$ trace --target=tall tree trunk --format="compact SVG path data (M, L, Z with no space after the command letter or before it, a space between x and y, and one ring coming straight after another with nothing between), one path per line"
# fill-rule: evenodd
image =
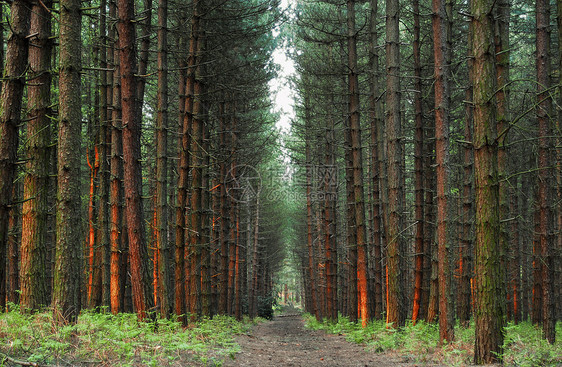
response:
M259 308L258 307L258 284L260 264L259 263L259 208L259 196L256 200L255 206L254 227L253 225L254 234L253 238L252 255L252 283L250 287L250 316L254 317L258 315Z
M401 233L404 227L403 211L404 213L402 168L404 157L402 138L402 128L400 110L401 95L400 88L400 58L399 23L399 2L395 0L387 0L386 5L386 61L387 79L386 106L387 154L388 200L387 253L387 323L392 323L394 327L400 327L404 325L405 320L403 279L404 263L402 248L403 237Z
M447 24L449 21L444 0L432 0L433 14L434 69L435 111L435 135L436 141L435 145L436 159L437 189L437 232L438 254L439 310L439 334L441 343L454 340L453 317L450 301L450 291L449 250L447 232L449 224L447 219L448 215L449 138L449 108L450 92L449 83L450 67L449 63L448 28Z
M420 308L422 297L424 250L424 235L423 231L424 227L424 201L423 178L423 136L424 134L422 96L423 90L421 70L420 20L419 0L414 0L413 4L414 28L413 54L414 60L414 88L416 92L414 99L415 117L414 165L415 177L415 244L414 248L415 254L415 269L414 292L412 319L414 326L420 315Z
M472 79L474 83L473 97L474 101L474 155L476 210L475 278L474 282L475 298L475 316L476 320L474 360L476 364L493 363L501 359L504 330L504 314L505 300L502 296L504 285L502 276L499 241L500 220L499 215L499 190L497 178L497 155L496 102L495 98L496 88L494 47L493 0L472 0L471 5L472 40L473 60Z
M543 336L549 343L554 344L555 338L555 328L556 320L555 316L554 271L554 246L552 202L554 198L552 186L547 183L555 177L555 172L553 168L553 131L550 119L552 112L552 98L549 91L550 85L550 2L543 0L537 0L536 5L536 53L537 83L537 110L539 146L538 151L538 199L539 221L538 226L539 246L538 257L535 261L539 260L540 277L542 284L542 310Z
M498 151L498 169L500 212L500 248L504 273L503 276L507 282L507 276L508 260L507 255L510 248L509 244L508 223L503 221L509 213L507 172L508 165L507 146L507 132L509 128L510 121L509 112L509 78L510 56L509 35L510 5L509 1L502 0L498 2L496 11L497 13L495 24L495 43L496 65L496 75L498 92L496 93L497 109ZM504 289L503 297L507 300L508 294Z
M227 196L227 190L231 182L227 182L231 177L227 177L228 161L228 154L230 151L227 127L226 123L228 118L227 113L231 110L226 108L231 104L221 103L219 106L219 138L220 150L223 154L221 157L219 165L221 185L220 190L220 232L219 236L220 248L220 263L219 296L218 312L221 314L227 314L228 294L228 271L229 241L229 211L228 204L231 202Z
M228 228L228 240L229 244L228 249L228 280L226 285L227 287L227 313L231 316L233 313L233 308L235 284L235 270L236 260L235 256L236 252L237 241L236 232L237 234L236 221L237 203L232 196L230 197L228 206L229 210L230 225ZM237 151L238 147L237 126L237 108L236 103L234 100L231 105L230 124L231 135L230 142L230 159L229 180L238 180L237 163Z
M50 296L48 291L47 276L51 265L47 263L48 253L52 244L47 242L48 184L51 164L49 146L51 142L51 133L49 116L51 75L50 71L52 54L51 25L49 10L53 3L48 1L42 6L38 4L33 4L30 33L35 36L30 38L29 52L30 84L28 88L28 97L27 150L26 175L23 187L24 191L23 197L22 222L20 278L20 305L23 309L38 310L50 303Z
M121 264L126 257L126 253L123 253L125 241L125 232L122 202L123 198L123 172L122 149L121 94L121 80L119 54L118 41L115 40L115 30L112 26L110 30L110 40L116 46L109 51L113 53L113 66L112 111L112 117L110 159L110 194L109 198L110 204L110 305L111 311L114 315L124 310L124 288L125 284L122 282L123 274L126 270L121 267ZM116 17L116 7L114 3L110 3L110 17Z
M371 175L372 205L372 247L370 250L370 262L373 273L374 299L372 313L373 317L377 319L382 318L382 305L383 301L382 290L382 234L380 178L379 153L379 138L378 133L383 125L380 84L379 55L377 47L378 39L377 25L378 9L378 0L371 0L370 5L370 32L369 47L370 59L369 63L370 71L370 78L369 83L370 93L369 97L371 146L371 165L370 169Z
M158 72L157 123L157 157L156 180L156 244L159 268L158 268L159 290L158 296L160 305L160 312L163 317L168 318L170 314L172 302L170 288L170 253L168 235L167 187L167 176L168 116L168 45L167 41L168 31L168 0L159 0L158 13L158 58L157 62Z
M98 179L99 165L99 153L97 143L94 141L92 150L90 146L86 155L90 175L89 179L88 208L88 215L87 250L88 273L87 300L88 307L93 308L97 307L101 305L101 290L100 253L96 239L97 215L97 205L96 200L97 192L96 188ZM93 125L92 120L88 125L89 135L99 136L98 130Z
M0 310L5 307L6 297L6 261L9 217L12 202L13 182L15 175L18 144L18 132L21 119L22 96L25 84L25 71L27 66L28 52L28 35L30 26L31 10L31 2L24 0L14 0L11 5L10 18L11 33L8 39L6 47L6 57L1 95L0 110L0 177L0 226L0 270Z
M140 45L138 59L138 67L136 85L136 95L137 99L136 106L137 119L142 122L143 112L142 107L143 109L148 64L150 41L152 34L151 26L152 14L152 0L143 0L143 6L144 8L139 21L140 29Z
M521 261L522 253L520 237L519 216L519 199L517 194L519 177L515 176L512 180L509 191L510 205L511 220L510 231L512 234L511 255L508 259L509 268L508 289L507 291L511 294L511 303L512 315L514 323L517 324L521 321ZM515 163L513 167L519 167Z
M562 211L559 203L556 211L555 209L558 235L557 234L555 241L556 245L557 259L554 261L558 264L555 275L555 279L558 279L558 284L554 285L558 293L556 303L558 304L557 317L558 320L562 320L562 286L561 282L562 276ZM558 203L562 202L562 148L561 150L562 142L560 136L559 136L556 143L557 168L556 172L557 178L557 194ZM562 2L557 2L557 28L558 32L557 36L559 52L561 56L562 48ZM559 74L558 104L562 104L562 73ZM562 110L558 109L558 120L555 128L559 131L562 129ZM562 57L559 57L558 69L562 71Z
M473 194L472 190L473 176L472 164L473 160L473 150L471 145L468 143L472 141L473 115L473 108L472 104L473 96L471 73L469 72L468 79L469 83L465 93L466 97L464 134L463 159L463 193L462 198L463 202L462 207L462 237L459 248L459 272L458 301L457 316L461 325L468 326L471 312L471 292L472 264L472 230L471 232ZM471 38L472 30L469 28L469 45L472 45ZM472 62L470 58L468 61L468 68L472 69ZM472 55L470 47L469 48L469 55Z
M196 0L193 4L193 10L191 27L190 54L193 49L193 55L188 56L193 59L195 68L192 72L193 90L193 102L191 111L186 108L186 114L192 114L191 129L191 146L190 150L191 162L190 201L189 251L191 272L189 281L190 285L189 311L193 317L200 312L201 302L201 252L204 239L202 233L202 218L203 214L202 197L204 155L203 142L205 131L205 125L202 107L202 82L200 73L201 67L201 61L200 57L202 44L201 9L202 1Z
M99 93L100 97L99 126L98 147L100 160L99 161L99 189L98 212L98 221L97 236L100 249L101 259L101 275L102 291L101 304L104 306L110 306L110 300L111 296L110 287L110 256L109 233L109 209L108 205L109 199L110 172L109 155L111 132L109 128L110 111L109 107L111 103L111 83L107 80L110 74L108 65L109 41L107 34L107 16L106 12L107 4L107 0L102 0L100 4L100 35L99 37L101 46L100 53L100 89Z
M20 296L21 292L19 275L20 257L21 220L22 222L20 206L13 205L11 210L8 227L7 260L7 272L6 299L7 303L20 304ZM19 197L20 195L22 184L15 183L13 197ZM50 262L49 264L48 270L51 271ZM8 306L5 311L9 311Z
M200 203L201 207L200 212L200 225L199 246L201 250L201 276L200 315L211 317L211 309L210 298L211 294L210 281L210 250L211 246L210 239L209 214L210 203L209 198L209 181L210 159L209 153L210 149L210 133L213 129L208 118L208 111L209 99L206 95L206 86L205 82L206 70L204 60L204 55L206 48L206 41L205 24L203 23L199 38L198 54L199 56L196 78L197 78L195 99L196 98L196 108L194 112L196 118L201 121L202 130L201 133L201 166Z
M76 321L80 308L80 256L81 232L75 222L80 215L80 164L81 126L80 74L81 68L81 5L79 0L62 0L60 4L59 63L59 119L58 142L58 174L56 236L56 257L52 303L55 321L59 324Z
M312 107L309 102L310 98L306 92L304 97L305 119L305 153L306 187L307 217L306 215L307 237L307 246L308 254L307 258L308 262L308 277L311 284L310 293L311 291L311 307L309 311L315 315L318 321L320 319L320 315L317 301L319 296L316 292L316 275L314 250L313 227L312 185L312 155L311 150L312 140L312 132L310 111Z
M148 270L148 258L142 200L141 145L140 147L141 122L136 114L137 102L136 96L137 79L135 75L136 69L134 13L134 2L130 0L118 0L118 27L120 52L121 92L123 132L123 150L125 193L125 204L129 244L129 255L133 301L134 308L140 320L145 319L148 311L152 309L153 302Z
M240 206L236 206L236 244L237 242L235 258L236 256L235 275L235 288L234 311L234 315L237 320L242 320L242 285L244 278L243 274L245 269L245 256L244 247L240 243Z
M367 239L365 221L363 174L361 140L359 92L356 40L357 34L355 28L355 0L347 0L347 7L348 52L348 62L349 72L348 77L349 99L348 104L353 170L353 184L355 212L357 259L357 269L358 315L361 319L363 328L367 326L368 318L367 271Z
M345 146L346 178L346 210L347 214L346 218L347 224L347 254L348 252L347 267L348 279L345 283L347 291L348 310L346 314L352 322L357 321L358 311L357 278L357 243L356 216L354 188L353 163L351 129L349 125L349 119L345 118L346 125L344 128Z
M533 267L532 257L533 259L533 236L530 231L531 226L524 226L522 229L522 236L523 236L521 253L522 257L521 261L522 265L521 278L522 276L522 320L528 320L531 312L530 308L531 304L531 291L532 287L531 283ZM522 194L521 201L521 212L523 218L529 218L533 216L532 199L533 201L533 191L532 176L528 174L522 176L521 190ZM522 164L523 169L531 170L534 165L536 158L535 154L529 154L528 161Z
M337 272L338 267L337 254L336 228L337 218L336 206L337 204L337 168L335 164L335 143L334 118L331 116L326 118L325 141L325 165L323 168L323 174L320 176L323 181L323 194L325 195L323 216L324 226L324 242L326 258L326 301L331 312L328 312L327 316L330 320L337 321L338 316L337 293L338 295ZM310 263L312 275L314 270L313 263L313 255Z
M186 75L193 70L193 61L191 57L187 60L190 63L185 62L183 57L180 57L179 65L180 69L178 85L179 105L179 126L178 153L179 157L178 164L177 198L176 204L175 253L175 312L185 325L187 320L184 316L187 310L185 287L187 274L185 273L186 263L186 242L187 220L186 215L188 195L187 191L189 176L189 163L190 131L192 115L186 111L192 111L193 95L191 74ZM180 36L178 43L178 49L186 49L188 37Z

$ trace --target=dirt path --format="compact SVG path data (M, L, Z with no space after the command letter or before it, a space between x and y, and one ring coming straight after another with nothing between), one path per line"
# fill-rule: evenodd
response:
M240 335L236 340L243 350L236 355L234 360L228 359L223 366L258 367L317 367L321 366L332 367L355 367L374 366L378 367L391 366L414 366L413 364L403 363L397 358L365 351L363 346L347 342L343 336L329 335L322 331L315 331L305 328L303 319L297 315L276 317L273 321L263 323L254 327L251 335Z

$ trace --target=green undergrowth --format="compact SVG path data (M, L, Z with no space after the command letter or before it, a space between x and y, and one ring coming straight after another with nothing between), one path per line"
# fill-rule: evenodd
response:
M239 349L234 339L236 334L246 333L255 321L245 320L240 322L231 317L223 316L216 316L211 319L206 318L191 324L186 329L176 320L159 319L155 322L138 322L135 314L114 314L85 311L81 313L76 324L59 327L54 325L51 313L23 314L16 309L0 315L0 366L9 365L9 358L37 363L42 365L105 366L159 366L190 365L189 362L212 366L221 365L226 358L233 357Z
M414 325L410 322L399 331L391 328L387 328L387 324L381 320L372 321L363 329L359 323L350 322L347 318L340 316L338 323L331 323L327 321L320 322L313 316L306 314L305 318L307 327L317 330L324 330L330 333L343 335L348 341L365 345L367 349L376 353L383 353L396 354L405 362L454 366L463 366L472 364L474 340L474 323L467 327L455 326L455 341L451 343L446 343L443 347L439 346L439 331L438 324L429 324L422 321L418 322ZM557 328L558 341L553 345L548 344L541 336L541 330L530 323L526 322L516 325L510 322L507 327L504 348L504 364L508 366L562 366L562 323L558 323Z

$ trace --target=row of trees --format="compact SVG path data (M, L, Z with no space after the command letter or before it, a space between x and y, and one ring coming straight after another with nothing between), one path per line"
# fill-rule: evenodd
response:
M550 2L538 1L531 6L524 2L471 0L468 4L442 0L403 2L398 0L338 1L297 1L296 22L292 33L298 70L299 114L295 132L301 142L294 143L295 160L306 172L307 226L299 231L303 246L299 249L306 308L320 318L337 319L338 311L364 325L371 318L383 318L397 328L407 320L439 321L441 342L454 340L455 319L465 326L473 316L476 323L475 364L500 360L506 319L515 322L529 319L542 326L544 337L552 344L555 339L555 324L562 314L560 252L562 247L560 199L559 114L554 108L561 100L559 73L552 72L561 60L559 49L562 19L550 17ZM559 29L556 38L550 29Z
M200 315L229 314L240 317L245 313L253 316L271 309L272 279L282 260L281 237L269 227L283 225L270 218L276 204L263 203L252 189L249 178L272 163L277 137L270 106L268 82L276 73L270 57L277 42L272 30L282 17L276 0L170 2L145 0L93 1L87 6L76 0L58 2L15 0L10 5L5 57L0 130L0 308L17 303L24 311L35 311L52 305L58 322L75 322L81 308L107 309L114 313L135 311L141 319L174 313L185 322Z

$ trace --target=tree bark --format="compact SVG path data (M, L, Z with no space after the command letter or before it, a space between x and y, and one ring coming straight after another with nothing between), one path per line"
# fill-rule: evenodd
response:
M31 2L24 0L14 0L11 5L10 19L11 33L7 41L6 50L6 60L4 70L4 79L2 86L0 108L0 178L0 236L0 285L0 310L5 307L6 293L6 262L9 216L12 203L13 181L15 177L18 142L18 132L21 119L22 96L25 84L25 71L27 66L28 52L28 35L30 26L31 8Z
M80 227L75 224L76 218L80 218L80 171L81 121L80 79L81 63L81 5L79 0L62 0L60 4L59 63L59 119L58 142L58 174L56 236L56 257L52 303L55 322L59 324L72 323L76 322L80 308L80 250L81 238Z
M335 125L334 118L331 116L326 118L325 139L325 165L322 169L323 173L319 178L323 180L322 185L323 194L325 195L323 215L324 226L323 230L326 259L325 265L326 275L326 301L328 305L328 310L327 317L333 321L337 321L338 317L338 311L337 296L338 292L337 275L338 271L336 231L337 219L336 204L337 206L337 168L335 164L335 144L336 146L334 126ZM313 260L310 264L312 274L314 274ZM314 256L310 253L312 261Z
M311 151L312 139L310 110L312 107L309 102L310 98L306 93L304 98L305 118L305 151L306 201L307 213L306 217L307 235L307 247L308 253L307 257L308 265L308 275L311 286L310 293L311 291L311 307L309 311L316 316L317 320L321 320L320 316L317 299L319 296L316 292L316 275L313 236L313 219L312 194L312 155Z
M159 290L158 294L161 317L169 318L172 304L170 288L170 253L168 237L167 184L167 175L168 119L168 44L167 40L168 32L168 0L159 0L158 13L158 58L157 62L158 72L157 129L157 157L156 180L156 245L158 257L159 270L158 268Z
M19 304L21 291L19 275L20 257L21 220L22 222L20 206L13 205L11 210L8 227L7 256L7 273L6 296L7 303ZM22 184L18 184L16 183L13 188L14 192L13 197L17 197L20 196L21 188ZM49 271L51 271L51 266L49 266ZM9 311L8 306L5 311Z
M450 52L448 43L449 31L447 24L449 22L445 0L432 0L433 18L434 71L435 111L435 143L437 186L437 225L439 306L439 327L440 343L454 341L453 314L450 303L450 291L449 250L447 232L449 224L447 219L448 215L449 145L449 111L450 89L449 85L450 71Z
M348 107L351 141L353 172L353 183L355 214L356 243L354 244L357 248L357 279L358 315L361 319L363 327L366 327L369 315L368 311L367 280L367 239L365 223L364 193L360 121L359 86L358 76L356 39L357 35L355 28L355 0L347 0L347 7L348 54L348 65L349 69L348 80L349 96Z
M403 211L404 213L403 193L402 164L404 157L402 138L402 127L400 111L401 94L400 89L400 56L399 23L399 2L395 0L387 0L386 5L386 63L387 77L386 108L387 149L388 205L387 248L387 323L392 323L393 327L400 327L404 325L405 321L403 279L404 266L401 251L403 247L403 237L401 233L404 227Z
M415 179L415 243L414 247L415 255L415 269L414 292L412 319L414 326L420 315L420 309L422 297L424 250L424 235L423 231L424 227L424 201L423 178L423 134L424 136L422 93L421 57L420 34L420 17L419 0L413 0L414 32L413 50L414 66L414 88L416 92L414 99L415 119L414 163Z
M122 148L121 95L121 83L119 53L118 43L115 39L115 30L112 26L110 29L110 40L114 43L115 47L111 49L113 62L112 108L112 115L110 159L110 194L109 198L110 204L110 305L111 311L114 315L124 310L124 294L123 290L125 285L122 281L123 273L127 270L121 268L121 264L126 255L123 250L125 242L124 238L125 234L125 230L122 203L123 197L123 171ZM116 17L116 7L114 3L110 3L110 17Z
M53 244L47 242L48 187L51 159L49 147L51 143L51 133L49 116L51 77L50 71L52 54L51 25L51 19L48 9L52 6L52 2L48 1L42 6L38 4L33 4L30 32L34 36L29 39L29 54L30 82L27 93L28 97L27 152L26 174L23 187L24 191L23 197L22 220L20 279L20 307L35 311L50 304L50 297L47 276L50 271L50 266L47 262L48 254Z
M186 322L185 314L187 310L185 286L186 282L186 242L187 220L186 214L188 197L187 192L189 176L189 162L190 132L192 116L185 111L191 111L193 100L192 80L188 78L187 71L194 69L190 59L189 68L183 57L180 57L179 65L180 69L178 85L179 105L179 126L178 153L179 157L178 164L177 196L176 207L175 250L175 312L185 326ZM188 36L180 36L178 48L182 49L186 48Z
M508 231L508 223L503 221L509 213L508 194L509 183L507 180L508 157L507 144L507 133L510 127L509 106L510 51L509 40L510 1L502 0L498 2L496 12L495 33L496 75L498 92L496 93L497 109L498 151L498 169L500 212L500 248L504 273L503 276L507 282L507 272L509 260L507 258L510 247L510 241ZM508 293L504 290L503 295L507 301Z
M219 299L218 312L221 314L227 314L228 284L229 228L230 225L228 205L230 201L227 195L227 190L231 183L227 181L230 179L227 175L228 163L228 154L230 151L228 135L226 121L227 123L227 103L221 103L219 106L219 135L221 151L224 155L221 157L219 165L221 185L220 190L220 232L219 236L220 246L220 269L219 292ZM251 308L251 302L249 306ZM251 311L250 316L252 317Z
M99 161L99 185L98 216L97 236L100 249L101 261L101 281L102 289L101 304L104 306L110 306L111 293L110 286L111 279L110 270L110 263L109 212L110 166L109 158L110 154L111 131L109 127L110 115L111 95L112 81L110 69L108 65L108 56L112 54L111 48L108 47L110 40L108 36L109 32L107 28L107 0L102 0L100 4L100 33L99 37L100 47L100 57L99 64L101 69L99 77L100 78L99 95L100 96L98 148L100 160Z
M146 319L148 311L152 309L153 305L152 293L150 289L151 285L148 270L148 258L142 200L142 183L140 142L141 128L141 122L136 114L137 103L136 90L137 86L135 52L134 4L133 0L119 0L118 5L118 28L120 52L121 94L123 133L123 150L125 193L125 210L127 222L129 245L129 256L131 276L131 283L134 309L140 320Z
M470 23L468 33L468 56L467 60L468 72L467 78L468 82L465 92L465 112L464 135L465 144L463 146L463 168L462 221L462 237L459 246L459 273L458 298L457 316L461 325L467 327L470 320L472 299L471 294L472 262L473 253L472 244L472 233L471 228L473 212L472 208L473 202L473 149L472 145L467 142L472 142L473 116L473 86L471 68L472 70L472 23Z
M538 207L539 213L538 232L539 256L534 260L539 262L541 288L542 316L543 336L549 343L554 344L555 340L555 326L556 322L554 296L554 251L553 216L552 203L554 198L552 186L547 183L555 177L555 172L553 168L553 155L554 147L552 135L553 131L550 119L552 112L552 98L549 93L550 81L550 2L543 0L537 0L536 5L536 57L537 79L537 105L538 133Z
M497 362L501 359L504 334L505 300L502 296L504 285L501 267L499 236L500 225L499 214L499 194L497 164L497 151L496 102L495 98L496 86L494 46L493 1L487 0L472 0L471 5L472 40L473 60L472 79L474 83L474 156L476 211L475 277L474 281L475 303L476 334L474 360L476 364Z

